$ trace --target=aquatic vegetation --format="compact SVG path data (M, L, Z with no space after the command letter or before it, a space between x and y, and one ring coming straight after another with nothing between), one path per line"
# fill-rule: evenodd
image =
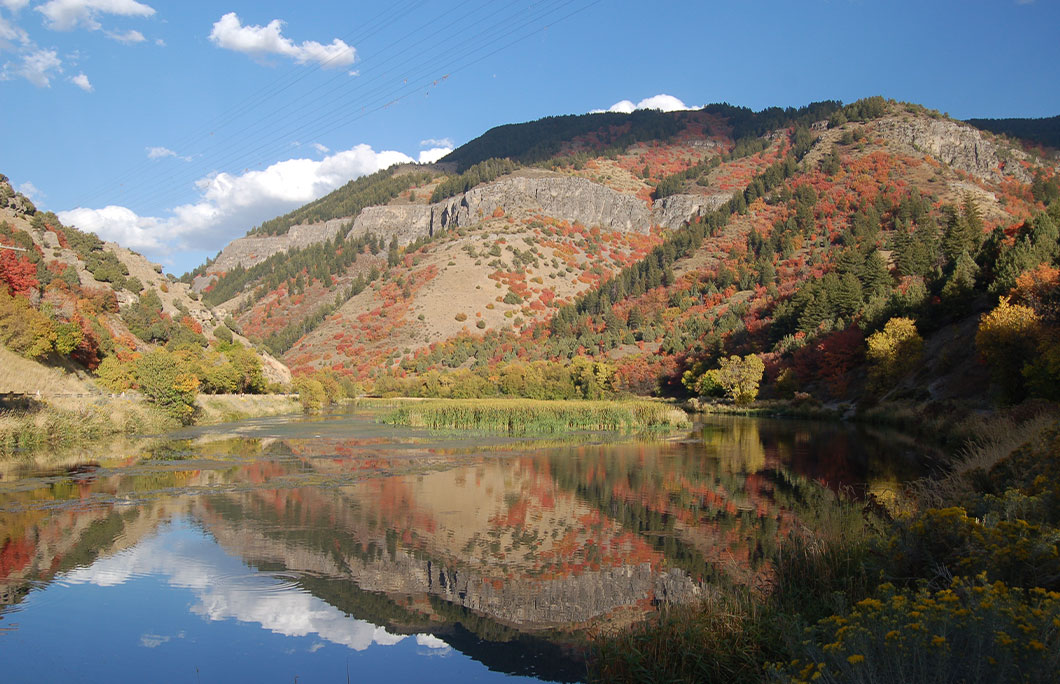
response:
M436 429L453 429L498 432L516 435L538 433L559 433L578 430L620 431L627 432L688 427L691 423L683 411L663 402L643 400L609 401L555 401L508 399L504 400L428 400L404 402L395 410L382 418L383 422L398 425Z

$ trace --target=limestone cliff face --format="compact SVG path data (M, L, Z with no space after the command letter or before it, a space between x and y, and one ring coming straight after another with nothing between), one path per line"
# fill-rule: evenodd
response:
M707 196L677 195L665 198L649 208L643 201L583 178L564 176L543 176L534 174L509 176L472 189L468 192L431 205L386 205L367 207L355 217L335 219L319 224L293 226L287 234L276 236L250 236L238 239L226 246L206 274L195 278L193 289L201 292L221 273L241 265L247 269L275 254L329 240L352 222L349 231L350 239L372 233L388 242L395 237L402 247L416 240L459 227L469 227L489 216L499 207L506 211L529 210L551 217L611 231L647 233L653 225L676 228L698 213L720 206L729 196Z
M272 255L330 240L346 225L350 224L351 218L340 218L317 224L292 226L286 234L274 236L248 236L234 240L224 248L206 274L196 277L193 283L193 290L200 292L210 284L218 273L226 272L240 265L247 268L263 261Z
M675 229L698 212L715 207L728 198L678 195L664 199L650 209L640 200L583 178L562 176L550 177L509 176L432 205L383 206L365 208L355 220L350 235L355 238L370 233L389 238L396 237L401 245L451 229L474 225L500 208L508 212L521 209L535 211L550 217L602 228L610 231L647 233L653 224Z
M1030 182L1031 178L1025 169L1017 163L1002 164L1002 157L1018 160L1026 157L1021 151L1007 149L1002 153L998 144L984 137L981 131L969 125L946 119L933 119L922 117L887 117L876 122L874 129L884 137L909 146L961 171L985 180L998 180L1002 174L1012 176L1022 182Z

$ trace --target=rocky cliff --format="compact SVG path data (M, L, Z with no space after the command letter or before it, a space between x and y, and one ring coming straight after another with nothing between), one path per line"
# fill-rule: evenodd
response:
M985 137L982 132L969 125L947 119L936 119L908 116L895 116L881 119L874 123L876 131L884 137L909 146L922 153L928 154L944 164L984 180L999 180L1002 175L1009 175L1022 182L1031 182L1031 176L1019 163L1005 163L1005 161L1015 162L1026 157L1023 152L1007 147L1003 153L997 144Z
M647 233L653 224L674 229L699 211L716 206L721 202L713 197L706 198L681 195L670 197L649 208L641 200L582 178L567 176L546 176L517 174L474 188L468 192L431 205L412 205L371 207L363 210L354 222L350 235L356 237L367 233L396 238L401 245L444 231L476 224L499 208L508 213L518 210L529 210L551 217L590 226L598 226L609 231Z
M292 226L286 234L272 236L263 236L251 235L231 241L221 252L205 274L196 277L192 285L194 290L200 292L212 282L217 274L226 272L238 266L248 268L265 260L275 254L305 247L332 239L342 228L350 223L351 218L340 218L317 224Z
M708 196L676 195L663 199L650 208L641 200L582 178L528 173L506 177L435 204L395 204L367 207L354 217L336 219L319 224L293 226L287 234L276 236L250 236L238 239L226 246L206 274L195 279L193 287L198 292L206 288L216 275L241 265L247 269L272 255L331 239L352 221L349 236L354 238L373 233L388 242L395 237L401 246L444 231L476 224L499 208L505 211L528 210L551 217L611 231L647 233L653 225L676 228L696 214L716 207L728 199L728 195Z

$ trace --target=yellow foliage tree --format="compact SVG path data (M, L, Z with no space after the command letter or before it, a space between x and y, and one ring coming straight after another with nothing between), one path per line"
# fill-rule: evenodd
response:
M1031 307L1011 303L1009 297L1001 297L997 307L981 318L976 337L976 349L988 366L994 379L1002 388L1008 400L1015 401L1022 399L1026 392L1025 387L1024 367L1035 360L1041 329L1041 319Z
M881 389L892 384L915 367L919 363L922 353L923 341L918 332L914 321L904 317L896 317L889 320L881 330L866 338L867 350L866 355L871 364L870 374L875 385Z
M734 355L720 361L716 377L717 383L724 389L726 393L736 404L743 405L751 403L756 399L759 389L759 385L765 369L764 363L757 355L752 354L742 357Z

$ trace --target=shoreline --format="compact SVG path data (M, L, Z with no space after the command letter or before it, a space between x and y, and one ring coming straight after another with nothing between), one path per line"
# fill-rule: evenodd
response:
M0 410L0 459L13 459L49 448L64 448L80 442L100 440L121 436L155 435L181 428L180 424L161 409L137 397L98 395L92 399L50 398L46 400L30 399L25 408ZM198 395L196 402L198 409L193 426L222 424L252 418L301 413L302 409L297 395L248 395Z

